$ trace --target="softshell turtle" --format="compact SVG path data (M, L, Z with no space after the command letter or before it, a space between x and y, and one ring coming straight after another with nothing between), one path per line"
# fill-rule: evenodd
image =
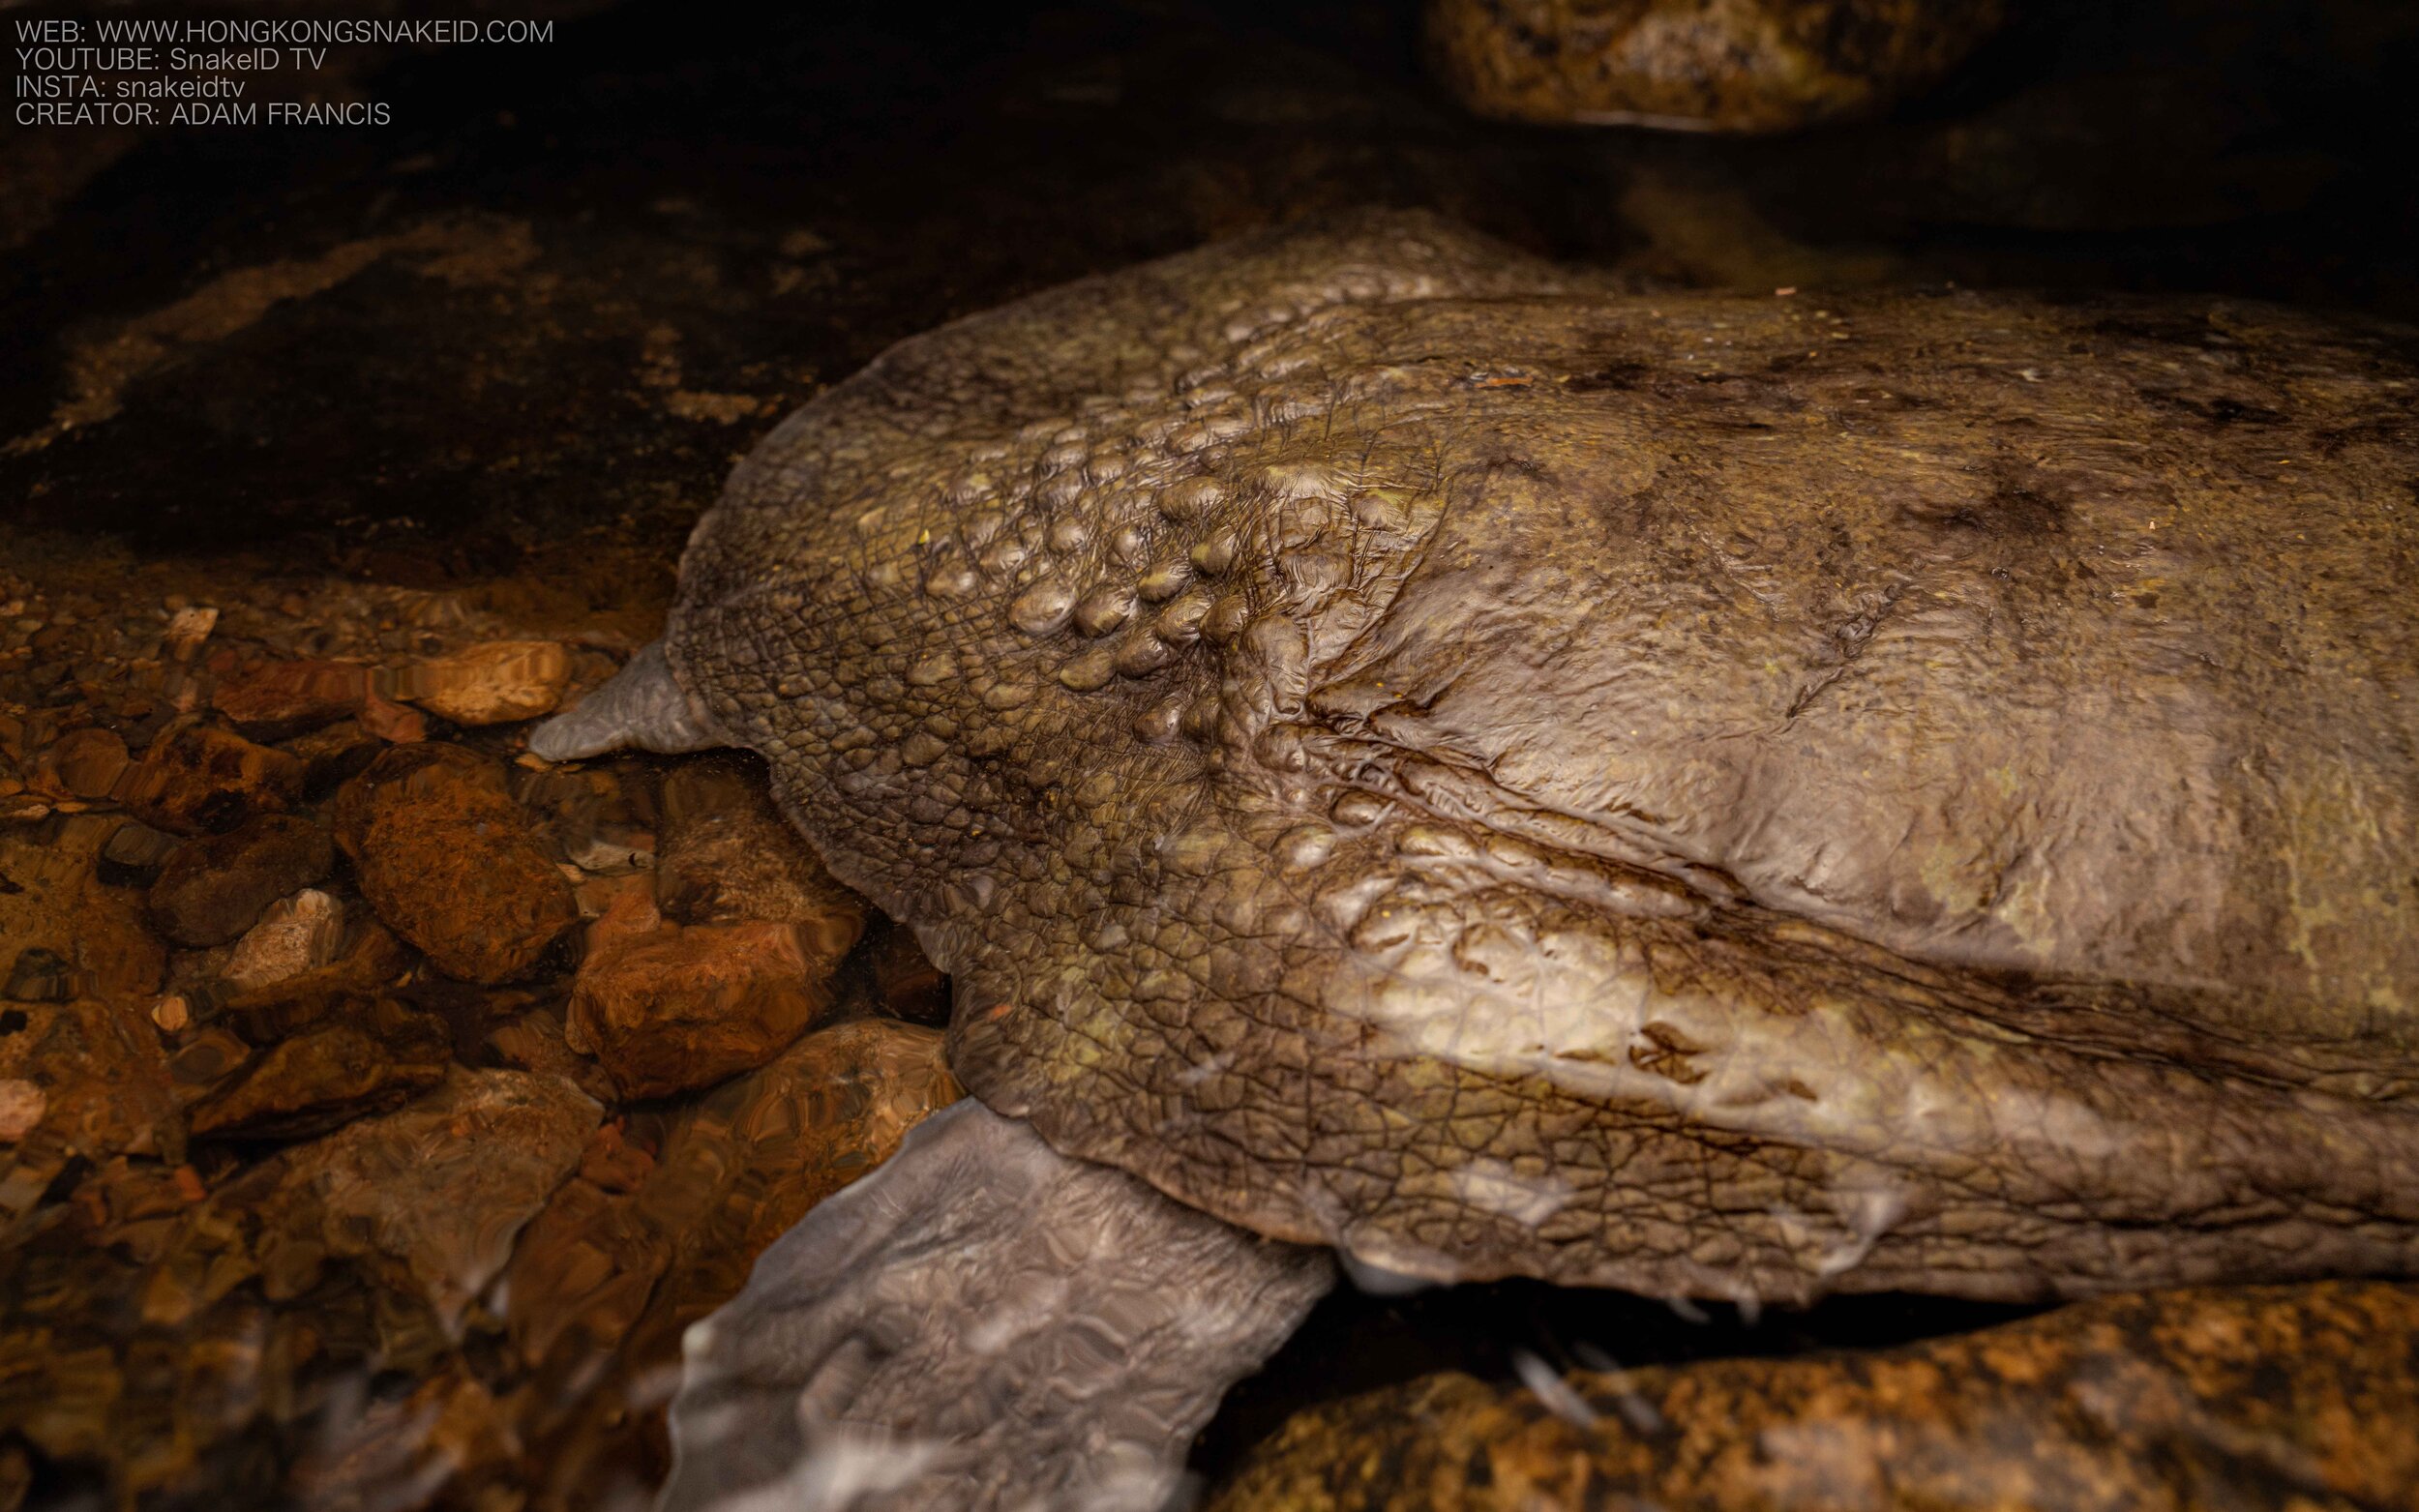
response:
M2154 1285L2411 1271L2419 1258L2419 516L2409 336L2254 306L1910 292L1818 298L1635 291L1417 215L1377 214L1260 235L1057 289L902 343L791 417L740 465L689 546L666 637L532 743L543 756L736 744L763 754L785 808L843 877L912 928L957 986L951 1063L975 1096L769 1251L748 1294L692 1343L674 1505L773 1479L811 1441L816 1487L897 1486L895 1505L1151 1504L1226 1381L1266 1356L1325 1283L1324 1246L1372 1277L1505 1278L1747 1301L1882 1290L2036 1300ZM884 1426L918 1452L868 1459L835 1424Z

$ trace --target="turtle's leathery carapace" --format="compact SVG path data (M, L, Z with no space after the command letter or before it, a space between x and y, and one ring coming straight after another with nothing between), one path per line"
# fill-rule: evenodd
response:
M2140 1285L2410 1270L2419 1248L2419 537L2410 334L2239 304L2032 299L1950 291L1766 298L1627 290L1419 216L1378 214L1262 235L1059 289L905 342L792 417L742 465L692 542L655 680L676 745L712 735L763 753L788 810L840 874L916 930L958 987L952 1064L973 1092L1070 1155L1109 1163L1233 1224L1437 1280L1519 1274L1663 1294L1793 1298L1847 1288L2027 1299Z

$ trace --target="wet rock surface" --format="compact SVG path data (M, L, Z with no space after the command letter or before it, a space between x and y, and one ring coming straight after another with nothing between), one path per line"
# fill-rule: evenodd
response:
M0 891L0 968L21 989L44 983L40 995L135 995L154 989L165 967L163 945L144 926L139 900L102 880L100 860L116 828L102 815L59 815L40 824L0 829L0 875L8 879Z
M908 1130L962 1094L942 1060L940 1035L919 1027L864 1020L809 1034L775 1062L716 1088L666 1120L638 1119L592 1144L578 1175L535 1221L506 1278L512 1295L511 1339L541 1381L578 1380L605 1367L606 1380L587 1397L572 1399L536 1428L555 1457L554 1483L654 1487L664 1478L670 1454L663 1414L676 1381L683 1333L743 1287L756 1258L813 1206L886 1161Z
M627 1097L647 1098L702 1086L762 1064L796 1038L833 1001L830 979L840 953L809 953L797 927L767 921L690 925L666 922L643 893L625 892L587 932L587 953L572 990L567 1020L571 1048L595 1053Z
M314 1267L330 1260L362 1259L398 1288L425 1301L442 1321L453 1323L507 1264L518 1233L575 1169L602 1112L590 1099L557 1080L515 1071L453 1071L435 1093L393 1113L356 1122L288 1157L284 1179L272 1203L284 1247L263 1262L274 1267L277 1286L299 1293L314 1280Z
M391 56L360 77L405 108L380 136L164 133L36 162L48 136L18 133L0 177L0 319L20 361L0 384L0 1506L586 1508L642 1504L669 1467L661 1418L682 1326L737 1291L763 1246L954 1093L932 1033L949 992L908 930L867 911L735 807L722 757L527 764L522 711L570 705L661 629L680 541L733 461L791 410L897 340L1036 288L1310 213L1370 202L1437 207L1538 251L1588 257L1651 282L1811 291L1895 280L2216 290L2412 312L2412 204L2395 126L2414 49L2390 7L2117 5L1986 46L1898 119L1750 144L1624 132L1528 133L1467 121L1423 74L1409 7L1001 9L973 17L845 6L719 27L674 5L618 6L507 68L466 50ZM681 929L772 922L844 944L818 1026L711 1084L633 1101L566 1030L583 931L634 887ZM393 826L305 878L299 862L214 873L267 909L312 887L343 924L245 987L232 914L177 882L169 934L151 895L175 854L291 819L336 837L375 815ZM1433 1317L1409 1306L1365 1317L1261 1385L1255 1425L1330 1394L1370 1332L1430 1334ZM349 810L340 796L388 754L433 740L461 754L420 789ZM1720 1348L1805 1349L1799 1326L1772 1314ZM1909 1337L1860 1313L1825 1348ZM418 862L456 867L453 892L412 881Z
M244 734L262 739L283 739L359 715L372 696L371 669L360 665L330 661L264 659L244 664L218 679L211 695L213 706Z
M1427 30L1440 74L1460 100L1482 115L1542 123L1643 126L1668 130L1749 133L1783 131L1852 116L1877 114L1906 96L1937 82L2005 22L2009 9L1998 0L1651 0L1645 4L1584 6L1554 0L1437 0L1428 8Z
M344 924L342 905L326 892L306 888L273 904L235 943L221 970L221 979L239 991L264 988L295 978L332 962L342 942Z
M213 726L194 722L165 731L124 777L119 796L136 819L183 836L235 829L254 815L284 811L299 790L303 766L290 754L258 745Z
M57 1003L18 1001L0 1007L0 1134L6 1161L0 1169L0 1218L11 1240L22 1242L55 1182L75 1165L90 1168L128 1156L172 1163L181 1157L186 1132L175 1116L168 1064L151 1026L120 1002L80 999Z
M620 815L611 786L547 785L555 811L554 835L565 855L600 878L651 871L652 880L583 893L582 912L594 911L565 1017L572 1048L595 1054L628 1097L650 1097L703 1086L768 1062L832 1005L837 970L865 932L865 903L832 879L813 851L774 810L759 765L718 756L683 765L665 776L659 799L661 833L638 830L636 813Z
M666 1467L661 1414L683 1328L737 1290L756 1256L810 1206L880 1164L917 1118L958 1097L935 1029L881 1018L857 942L866 913L790 834L765 831L761 795L725 825L692 800L723 791L730 764L679 783L679 764L545 769L453 745L390 747L372 735L342 781L290 787L287 808L183 839L122 815L117 799L0 832L13 958L0 1050L0 1419L16 1438L29 1506L84 1488L138 1497L144 1506L513 1504L573 1509L648 1492ZM447 845L510 859L552 899L538 954L495 985L445 970L437 952L492 938L463 917L523 919L490 890L456 904L397 878L403 862ZM733 878L678 923L656 911L653 828L668 784L686 793L675 826L719 837ZM639 980L673 1075L653 1085L569 1025L577 1019L618 1051L591 984ZM575 896L596 899L602 949L544 951L572 921ZM644 943L636 955L612 943L618 928ZM286 737L308 748L332 725Z
M407 669L397 683L396 696L455 724L474 726L525 721L551 712L570 680L574 664L567 648L552 641L492 641L448 656L422 662Z
M2323 1283L2307 1287L2167 1291L2084 1303L2021 1322L1883 1352L1559 1375L1532 1355L1526 1383L1486 1384L1458 1374L1432 1377L1303 1413L1262 1446L1211 1504L1214 1512L1481 1508L1542 1512L1631 1503L1706 1512L1792 1506L1852 1512L1964 1506L2072 1512L2131 1508L2199 1512L2241 1506L2419 1506L2419 1439L2380 1425L2419 1420L2419 1289L2385 1284Z
M447 974L468 981L493 984L525 971L578 917L568 883L541 850L525 815L506 793L503 767L458 746L403 746L380 756L343 789L336 804L337 837L358 868L363 894L379 917Z
M261 815L229 832L186 843L166 855L145 900L154 923L170 941L185 946L213 946L230 941L254 926L272 903L324 877L334 862L333 843L319 826L286 815Z
M130 765L124 741L112 730L90 726L69 733L43 754L30 778L35 791L59 800L100 800L109 798Z
M191 670L151 712L131 720L83 702L8 705L19 814L0 834L0 1490L37 1508L93 1494L150 1507L538 1506L572 1511L648 1493L666 1468L661 1415L683 1327L737 1290L756 1256L811 1204L880 1164L916 1118L958 1096L934 1030L882 1018L859 937L868 912L718 759L553 767L520 756L518 728L467 745L463 706L390 722L427 648L314 662L278 629L284 591L227 578L203 614L176 605L108 620L108 656ZM672 1072L624 1086L570 1021L576 1014L617 1051L642 1042ZM582 952L582 913L602 924L619 900L646 950ZM589 1010L643 998L654 1039L608 1033ZM673 919L657 912L657 824L680 848ZM457 664L528 669L518 638L481 619L463 648L503 641L507 652ZM546 664L593 684L614 659L569 650ZM585 993L581 983L643 981L642 995ZM103 624L84 600L47 614Z
M286 1036L254 1053L235 1051L241 1070L232 1074L214 1066L213 1089L193 1106L190 1124L195 1134L224 1138L295 1138L338 1127L356 1116L399 1106L440 1082L444 1077L446 1041L442 1025L389 1001L361 1005L358 1023L338 1023Z
M778 812L762 763L726 757L685 765L666 778L662 800L664 828L655 887L656 902L666 916L689 924L768 921L797 927L805 949L820 959L836 960L854 946L866 928L864 902L833 879L812 848Z

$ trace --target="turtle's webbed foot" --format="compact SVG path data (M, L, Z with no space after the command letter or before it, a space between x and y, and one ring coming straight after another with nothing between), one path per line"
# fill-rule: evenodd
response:
M1060 1157L1028 1127L968 1100L927 1120L879 1172L817 1208L763 1255L742 1294L691 1333L684 1383L671 1414L676 1465L662 1502L665 1512L749 1508L1090 1509L1156 1512L1178 1483L1186 1447L1231 1383L1260 1366L1332 1281L1325 1253L1269 1242L1172 1201L1122 1171Z

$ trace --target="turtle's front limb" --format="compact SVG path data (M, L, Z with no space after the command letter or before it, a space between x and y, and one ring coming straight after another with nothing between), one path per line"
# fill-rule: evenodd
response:
M1186 1448L1231 1383L1261 1366L1333 1280L1327 1252L1268 1241L1171 1201L1125 1172L1059 1156L1024 1121L1003 1118L970 1099L927 1119L879 1171L821 1205L766 1251L741 1295L690 1332L683 1384L671 1411L675 1460L662 1512L1022 1508L1157 1512L1178 1484Z

